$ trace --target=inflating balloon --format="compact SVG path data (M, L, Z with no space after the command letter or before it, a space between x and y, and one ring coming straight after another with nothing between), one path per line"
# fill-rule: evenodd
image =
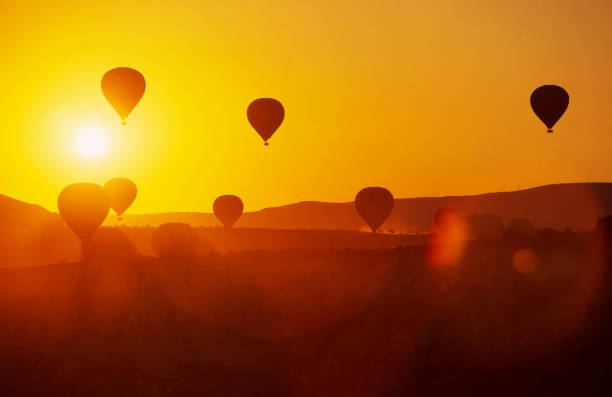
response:
M104 96L121 118L124 125L126 124L126 119L143 96L146 86L145 80L142 74L136 70L126 67L119 67L107 71L102 78L101 85Z
M355 198L355 206L358 213L363 220L369 225L373 232L376 232L392 212L394 205L394 199L392 194L387 189L380 187L367 187L358 192Z
M66 186L59 195L58 200L58 208L61 216L65 222L82 241L89 238L104 221L108 213L110 206L110 202L107 191L101 186L91 183L79 183Z
M191 258L196 256L198 252L199 242L199 237L198 233L193 227L185 223L171 222L160 225L153 233L151 239L151 246L156 255L161 259L178 258Z
M118 220L122 220L121 216L128 209L135 199L137 194L137 188L134 182L126 178L113 178L105 183L104 188L106 189L109 196L111 208L113 209L118 216Z
M551 133L553 132L552 128L565 112L569 103L569 95L563 88L555 85L543 85L532 92L530 99L531 107L540 120L545 124L548 129L547 132Z
M285 114L283 106L278 100L271 98L260 98L253 101L249 106L247 110L247 118L252 126L262 138L264 141L264 145L268 145L268 141L270 138L283 122Z
M213 210L215 215L223 224L227 228L231 228L240 217L243 211L243 203L241 199L234 195L221 195L213 202Z

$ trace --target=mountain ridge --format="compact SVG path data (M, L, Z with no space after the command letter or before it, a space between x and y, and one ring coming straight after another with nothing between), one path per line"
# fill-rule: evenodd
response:
M394 211L382 227L386 230L424 232L430 230L432 217L440 207L453 207L466 214L481 214L490 213L501 216L506 223L515 218L521 217L531 219L536 227L560 229L587 230L593 228L598 217L612 213L612 182L585 182L583 183L564 183L545 185L512 191L490 192L471 195L456 195L421 197L396 198ZM315 229L366 230L365 226L354 210L352 202L329 202L308 200L277 206L269 207L254 211L245 212L236 224L236 227L291 229ZM220 226L214 215L208 212L165 212L150 214L125 214L123 224L130 226L156 226L162 223L174 221L190 223L195 226L206 227ZM115 225L119 223L111 217L107 219L107 225Z

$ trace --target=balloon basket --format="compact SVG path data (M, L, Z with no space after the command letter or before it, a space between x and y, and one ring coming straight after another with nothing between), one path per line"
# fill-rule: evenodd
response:
M122 122L122 125L127 125L127 123L124 119Z
M268 142L264 142L264 146L269 146L269 143Z
M548 133L553 133L553 130L552 129L548 129L547 132Z

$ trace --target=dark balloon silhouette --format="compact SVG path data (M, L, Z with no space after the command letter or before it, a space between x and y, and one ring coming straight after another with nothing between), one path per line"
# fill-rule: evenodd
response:
M376 232L392 212L394 205L394 199L392 194L387 189L380 187L367 187L358 192L355 198L355 207L358 213L365 222L369 225L373 232Z
M231 228L238 219L239 219L243 212L243 203L241 199L234 195L221 195L213 202L213 210L215 215L223 224L227 228Z
M111 207L118 216L118 220L122 220L121 216L128 209L135 199L137 194L137 188L134 182L126 178L113 178L105 183L104 187L107 191L109 196Z
M278 100L271 98L260 98L253 101L249 106L247 110L247 118L252 126L264 140L264 145L268 145L268 141L270 138L283 122L285 114L283 106Z
M523 218L516 218L511 220L508 224L507 229L510 233L515 235L532 236L535 232L533 224L530 220Z
M65 187L61 192L58 198L58 205L59 213L66 223L82 241L89 238L104 221L110 208L110 201L107 191L101 186L91 183L77 183Z
M116 263L127 262L134 259L137 254L136 248L127 235L123 231L118 228L100 228L91 237L88 244L88 259L97 260L107 260L111 263Z
M119 67L107 71L102 78L101 85L104 96L122 119L122 124L126 124L125 120L130 114L142 97L145 91L146 85L145 79L141 73L134 69L126 67Z
M176 222L171 222L160 225L153 233L151 240L151 247L157 256L162 259L177 258L189 258L197 255L199 243L199 236L197 231L189 224Z
M569 95L563 88L555 85L544 85L534 90L532 94L531 93L530 101L532 109L539 118L546 126L548 128L547 132L551 133L553 132L552 128L565 112L569 103Z

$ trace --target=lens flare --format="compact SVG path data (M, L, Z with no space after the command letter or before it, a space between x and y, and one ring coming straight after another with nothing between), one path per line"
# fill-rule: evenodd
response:
M455 209L444 208L437 211L434 220L434 232L429 239L427 253L427 262L429 266L441 268L454 266L457 265L462 257L468 235L468 230L466 222L463 216Z

